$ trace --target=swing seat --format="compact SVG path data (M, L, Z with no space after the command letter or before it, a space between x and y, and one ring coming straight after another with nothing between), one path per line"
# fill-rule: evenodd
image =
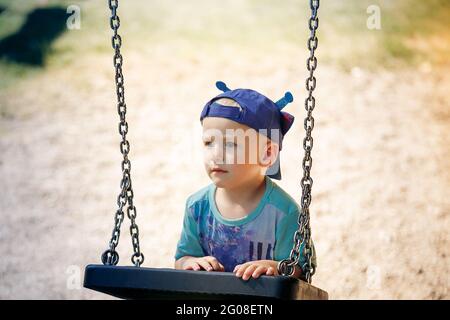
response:
M201 299L212 300L235 299L255 299L262 300L271 299L294 300L328 300L328 293L305 282L288 276L261 276L257 279L251 278L245 281L230 272L214 272L170 269L166 268L152 268L128 266L88 265L85 270L84 287L124 299L149 299L182 300Z

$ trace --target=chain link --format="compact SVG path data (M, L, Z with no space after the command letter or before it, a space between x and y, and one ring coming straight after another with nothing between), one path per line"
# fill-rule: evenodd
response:
M116 265L119 260L119 255L116 250L116 248L119 242L121 225L124 219L124 208L128 203L127 210L127 215L131 222L130 231L134 253L131 258L132 263L138 267L144 262L144 255L140 252L139 237L139 230L136 221L136 208L133 203L133 193L131 177L131 163L128 157L130 146L129 141L125 138L128 131L128 124L126 120L126 111L124 83L124 79L122 69L123 58L120 51L122 41L118 31L120 24L120 20L117 14L118 0L108 0L108 4L111 11L110 24L113 34L111 42L114 50L113 62L115 70L115 79L117 99L117 109L120 119L118 126L119 133L122 139L120 143L120 150L123 156L123 160L121 166L123 176L120 185L121 191L117 198L117 202L118 208L115 214L114 222L115 221L111 239L109 243L109 248L102 254L101 259L104 265Z
M295 233L293 239L295 243L288 259L285 259L279 262L278 267L279 274L290 276L294 274L295 270L294 266L298 264L301 254L306 258L306 262L301 266L303 279L311 284L312 276L315 272L315 268L312 264L312 248L309 207L311 200L311 192L313 181L310 175L312 164L311 152L313 145L312 131L314 127L314 119L312 116L312 112L315 106L315 99L313 96L313 92L316 86L316 79L314 76L314 71L317 66L317 59L314 55L318 45L318 39L315 34L319 24L318 11L320 0L310 0L311 16L308 24L310 31L310 37L308 38L307 45L311 55L306 60L307 69L309 72L309 76L306 80L306 88L309 94L305 101L305 107L307 114L304 124L306 135L303 141L303 148L305 152L302 163L303 171L303 176L301 180L302 193L301 202L301 212L298 219L299 228ZM303 252L300 253L300 248L303 243Z

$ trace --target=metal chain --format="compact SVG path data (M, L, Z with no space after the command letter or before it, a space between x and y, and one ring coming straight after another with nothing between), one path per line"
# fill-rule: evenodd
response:
M104 265L116 265L119 260L119 255L116 250L116 248L119 242L121 225L124 219L124 212L123 208L128 204L127 211L127 215L131 222L130 231L134 253L131 258L132 263L138 267L144 262L144 255L140 252L139 239L139 230L135 220L136 218L136 208L133 203L133 193L131 177L131 163L128 158L128 154L130 150L130 145L126 137L128 130L128 124L126 120L126 106L124 92L124 79L122 71L123 58L120 51L122 41L118 31L120 24L120 20L117 14L118 0L108 0L109 7L111 11L110 26L113 31L112 42L112 46L115 52L113 59L113 63L115 68L115 77L117 100L117 108L120 119L118 129L122 139L120 143L120 150L123 156L123 160L121 165L123 176L120 185L121 191L117 199L118 208L115 214L115 223L108 249L102 254L101 259Z
M301 180L302 193L301 202L301 212L298 219L299 228L294 235L294 246L290 253L289 258L281 261L278 265L279 274L291 276L295 273L295 265L297 265L300 258L300 249L302 244L304 244L303 253L306 258L306 262L301 266L303 279L311 284L312 276L315 272L315 268L312 264L312 248L309 207L311 200L311 192L313 181L310 175L312 164L311 152L313 145L312 131L314 127L314 118L311 116L315 106L315 99L313 96L313 92L316 86L316 79L314 76L314 71L317 66L317 59L314 55L318 45L318 39L316 36L316 32L319 22L318 16L319 0L310 0L311 16L308 23L310 32L310 36L307 43L310 55L307 59L307 69L309 72L309 76L306 80L306 88L309 94L305 101L305 108L307 112L307 116L304 121L304 127L306 132L306 136L303 141L303 148L305 152L302 164L303 170L303 176Z

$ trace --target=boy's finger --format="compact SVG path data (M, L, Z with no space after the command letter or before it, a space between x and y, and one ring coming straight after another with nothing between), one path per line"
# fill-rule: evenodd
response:
M237 273L236 275L240 277L245 272L247 268L251 266L254 263L251 261L237 266L239 266L239 270L238 268Z
M254 271L252 274L252 275L253 278L257 278L261 275L265 273L267 271L267 267L263 266L258 266Z
M250 278L254 271L257 267L257 265L249 265L251 266L247 267L242 277L243 280L248 280Z
M225 269L225 268L217 259L213 257L213 261L217 262L217 266L214 267L215 266L213 266L215 270L218 271L224 271Z
M211 271L213 269L209 262L204 259L199 259L197 262L203 269L207 271Z
M245 271L248 265L244 264L245 265L241 265L237 268L236 272L236 276L241 277Z
M197 263L195 262L191 262L182 269L187 270L198 270L200 269Z
M274 275L274 268L273 267L269 267L266 272L266 275Z
M215 270L219 270L220 268L219 262L218 262L216 258L212 257L206 257L205 260L207 260L213 268Z
M252 265L253 262L249 261L251 262L248 262L235 266L239 268L236 270L238 273L240 268L240 272L241 276L242 274L248 267Z

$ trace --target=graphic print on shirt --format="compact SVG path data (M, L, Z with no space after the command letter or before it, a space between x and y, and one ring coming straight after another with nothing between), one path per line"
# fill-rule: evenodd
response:
M273 247L271 243L250 241L249 246L249 255L248 257L249 261L260 260L272 260L272 249Z
M262 260L273 260L274 237L273 232L266 232L276 226L267 226L267 220L261 216L247 224L240 226L225 225L216 219L210 211L201 223L199 238L202 247L206 254L215 257L218 261L224 265L226 272L232 272L235 266L249 261Z

